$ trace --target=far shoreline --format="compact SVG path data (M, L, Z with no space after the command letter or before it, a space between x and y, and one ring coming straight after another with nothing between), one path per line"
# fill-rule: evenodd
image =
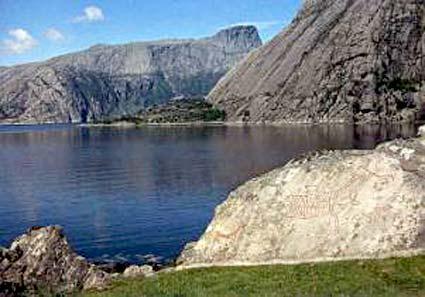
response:
M31 122L27 123L0 123L0 127L22 127L26 126L30 127L55 126L71 127L94 128L130 128L157 127L298 127L303 126L307 127L330 126L351 126L355 127L374 126L414 125L419 126L425 124L425 121L420 120L416 121L384 122L360 123L337 121L330 121L313 123L309 122L249 122L227 121L217 121L205 122L201 121L187 122L175 122L153 123L140 123L140 124L128 121L109 123L96 123L92 122L86 123L58 123L54 122L36 123Z

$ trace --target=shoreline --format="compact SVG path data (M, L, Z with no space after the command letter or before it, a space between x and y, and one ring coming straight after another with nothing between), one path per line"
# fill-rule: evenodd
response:
M167 123L148 123L138 124L126 121L125 122L107 123L56 123L52 122L42 123L0 123L0 127L22 127L26 126L30 127L51 126L55 126L91 128L132 128L155 127L292 127L296 126L298 127L302 126L309 127L332 126L351 126L355 127L374 126L414 125L419 126L425 124L425 121L411 121L372 123L335 122L321 122L317 123L301 122L267 122L263 123L251 122L233 122L223 121L203 122L199 121L195 122Z

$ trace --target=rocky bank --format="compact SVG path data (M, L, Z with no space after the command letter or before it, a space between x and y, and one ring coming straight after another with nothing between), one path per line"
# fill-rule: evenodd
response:
M165 103L175 97L204 97L223 75L249 52L262 44L256 28L252 26L236 26L219 32L213 36L197 40L165 40L149 42L139 42L122 45L98 45L84 51L53 58L44 62L0 68L0 123L81 123L111 120L125 116L131 116L149 106Z
M337 151L317 152L293 161L283 167L248 182L232 192L226 201L217 208L213 221L199 241L188 245L179 260L181 267L189 267L227 265L246 265L327 261L348 259L377 258L412 255L425 252L425 126L419 139L397 140L383 144L371 151Z
M12 244L9 249L4 249L0 251L0 296L18 296L23 293L36 295L39 292L69 293L83 289L101 288L105 286L110 279L109 275L88 262L82 257L77 255L70 247L60 227L53 226L44 228L32 228L25 234L16 239Z
M301 10L291 24L271 41L251 54L220 81L207 98L226 113L229 121L235 122L272 123L306 123L339 122L349 123L410 121L425 117L425 0L305 0Z
M78 255L73 251L64 235L61 227L57 226L33 227L25 234L17 238L11 245L9 249L0 248L0 297L29 296L53 296L74 293L82 290L97 289L105 289L113 278L120 277L128 278L135 277L146 277L154 275L153 267L149 266L137 266L123 267L123 273L106 272L108 267L97 266L88 262L85 258Z

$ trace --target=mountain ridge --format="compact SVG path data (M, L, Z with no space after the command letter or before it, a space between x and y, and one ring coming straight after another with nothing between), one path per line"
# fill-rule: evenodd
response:
M165 103L174 97L198 97L206 95L220 78L234 65L250 51L262 44L257 29L252 26L238 26L222 30L213 36L200 39L166 40L130 43L122 45L95 45L89 49L52 58L42 62L18 65L12 67L0 68L0 123L39 123L88 122L113 119L133 114L151 105Z

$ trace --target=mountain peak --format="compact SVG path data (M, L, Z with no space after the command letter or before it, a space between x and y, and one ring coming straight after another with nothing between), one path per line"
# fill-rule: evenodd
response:
M218 33L217 31L216 35L227 34L239 34L237 33L244 34L253 34L257 33L258 35L258 31L255 25L235 25L230 27L222 28Z
M262 45L262 41L259 35L259 33L256 27L252 25L239 25L230 27L221 30L212 37L210 38L217 42L223 44L227 44L231 43L238 44L244 46L258 47Z

